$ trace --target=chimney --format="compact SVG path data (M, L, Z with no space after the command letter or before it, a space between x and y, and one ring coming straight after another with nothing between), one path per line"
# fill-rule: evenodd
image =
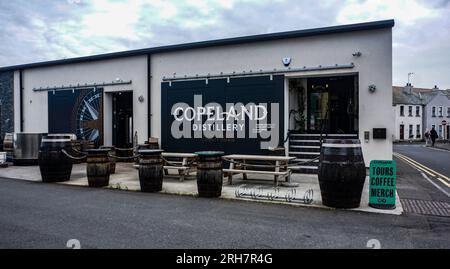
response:
M412 94L412 90L413 86L412 87L411 83L407 83L403 90L404 93L407 94Z
M436 84L433 89L434 90L439 90L439 89Z

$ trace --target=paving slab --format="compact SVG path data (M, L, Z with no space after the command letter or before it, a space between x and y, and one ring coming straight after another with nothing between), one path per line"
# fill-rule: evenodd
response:
M334 208L327 207L322 204L319 184L317 175L307 174L292 174L291 179L291 183L298 183L298 186L280 186L274 189L273 182L273 176L267 175L253 175L249 174L246 181L240 174L233 177L233 184L229 185L225 177L222 189L222 199L245 200L253 202L272 203L306 207L324 208L334 210ZM106 188L134 191L140 191L140 186L138 176L138 170L133 167L133 163L122 163L120 162L116 164L116 173L110 175L110 184ZM197 185L195 172L187 176L183 182L179 180L178 176L169 170L169 175L164 177L163 188L162 193L195 196L197 195ZM9 168L0 168L0 177L17 179L41 182L39 166L9 166ZM369 198L368 177L366 179L361 199L361 203L359 207L354 209L338 209L341 210L349 210L384 214L401 215L404 209L396 192L396 208L392 210L382 210L369 207L368 202ZM69 181L57 183L60 184L82 186L88 186L86 174L86 163L73 165L71 177ZM277 195L281 199L257 199L236 197L236 191L238 188L259 194L268 194ZM288 193L299 199L303 198L305 194L308 190L312 190L312 202L307 204L297 201L287 201L283 199Z

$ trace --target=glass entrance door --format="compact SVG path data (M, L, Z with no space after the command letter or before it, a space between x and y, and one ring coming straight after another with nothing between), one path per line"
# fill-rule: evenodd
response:
M312 78L308 78L307 82L308 94L308 113L307 117L308 131L312 133L345 134L356 134L357 130L358 112L356 100L357 100L357 90L355 80L355 76L348 75L346 76L316 77Z
M308 129L312 132L320 132L321 128L328 128L328 124L329 114L327 113L329 104L329 92L325 87L321 86L313 86L309 94L308 99L309 103L308 124Z
M113 98L113 143L116 147L121 148L129 148L133 147L133 104L132 100L133 92L120 92L118 93L114 93Z

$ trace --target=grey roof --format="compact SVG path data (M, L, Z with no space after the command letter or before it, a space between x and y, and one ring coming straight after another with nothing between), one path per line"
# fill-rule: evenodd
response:
M336 26L318 28L292 31L256 35L239 37L188 43L133 50L112 53L59 60L26 64L12 66L0 67L0 71L15 70L39 67L73 63L94 61L140 55L144 55L163 52L177 51L191 49L219 46L240 44L265 41L277 40L302 37L339 33L387 28L392 28L394 25L394 20L390 20L386 20L369 22Z
M412 87L410 94L406 86L392 86L393 94L393 105L399 104L414 105L425 105L431 101L431 99L439 93L439 90L430 89L426 88L416 88Z
M450 100L450 89L447 89L444 91L444 95L445 93Z

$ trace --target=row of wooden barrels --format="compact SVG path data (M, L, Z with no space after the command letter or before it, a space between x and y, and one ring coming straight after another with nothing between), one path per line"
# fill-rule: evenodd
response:
M109 179L111 174L115 173L115 158L137 161L139 165L139 179L142 192L157 192L162 190L163 174L163 161L161 155L162 150L156 149L154 144L143 144L138 146L138 159L133 154L133 149L129 149L127 156L121 157L116 156L116 148L111 146L103 146L97 150L93 148L76 150L77 154L83 151L87 152L86 161L86 172L88 180L89 187L103 187L109 185ZM70 180L71 172L75 158L71 158L69 152L73 152L73 144L69 136L47 136L42 139L39 153L38 162L43 183L44 182L60 182ZM222 185L222 164L220 159L224 152L199 152L198 179L199 196L206 197L217 197L221 195Z
M366 170L359 139L325 139L321 148L318 176L322 199L322 203L327 206L339 208L352 208L359 207L366 174ZM38 160L43 182L66 181L70 179L73 161L65 155L63 151L70 151L72 146L70 138L66 137L48 136L42 139L41 147ZM195 152L198 156L197 179L198 193L200 197L220 197L222 190L223 179L222 160L223 152L217 151ZM148 192L157 192L162 190L163 178L163 160L161 156L162 149L138 149L139 177L141 191ZM87 150L87 170L88 184L92 187L101 187L109 185L109 175L115 171L114 147L103 147L105 148Z

